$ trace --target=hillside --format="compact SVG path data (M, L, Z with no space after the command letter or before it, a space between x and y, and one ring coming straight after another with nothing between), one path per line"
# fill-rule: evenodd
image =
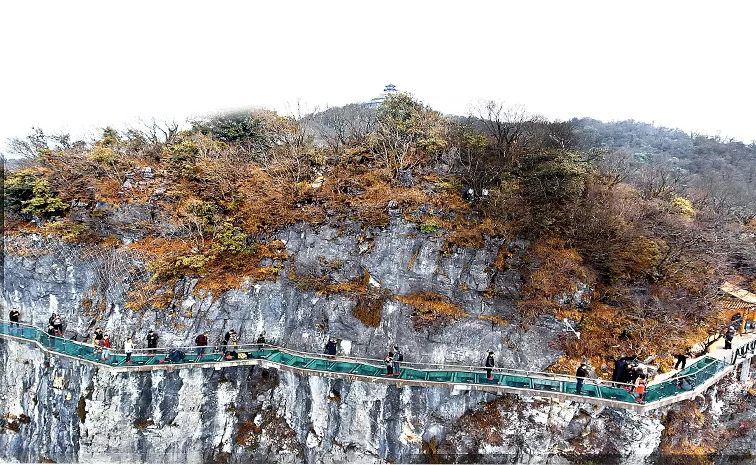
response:
M342 233L345 222L356 222L366 231L387 226L393 214L417 225L418 233L443 239L443 252L482 247L489 238L524 239L530 242L514 266L507 259L520 252L502 246L496 259L485 266L503 273L512 265L524 277L514 314L503 318L521 326L544 314L570 318L584 336L580 341L566 340L562 346L570 360L616 356L630 353L642 356L663 355L701 339L722 322L709 303L724 278L748 284L754 270L747 238L752 236L753 216L737 205L750 207L750 182L725 183L743 195L724 205L716 186L707 183L708 166L717 165L720 173L737 173L738 180L755 169L753 147L630 122L606 124L587 119L553 123L492 102L480 108L480 118L447 118L402 93L376 108L352 105L294 119L265 110L216 115L192 122L192 130L180 131L168 126L120 134L109 128L92 144L45 136L41 131L18 144L34 156L24 168L4 174L5 234L44 232L74 243L114 245L124 243L148 257L149 287L156 292L172 288L178 279L199 276L197 287L218 296L246 281L288 279L324 294L344 294L362 303L356 312L367 325L378 323L383 299L370 293L362 270L339 274L339 263L324 262L319 270L305 272L288 263L283 244L270 235L294 224L329 225ZM455 311L431 303L422 312L422 323L432 325ZM166 298L130 299L126 306L136 312L162 306ZM495 298L492 288L480 291L485 298Z

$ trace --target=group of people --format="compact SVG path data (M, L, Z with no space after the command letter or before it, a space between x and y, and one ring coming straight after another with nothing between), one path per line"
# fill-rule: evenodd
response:
M628 390L636 395L639 402L644 402L647 382L647 374L643 367L637 362L635 357L623 357L616 360L612 377L612 381L618 386Z
M105 361L109 360L110 356L110 350L112 346L110 338L108 334L103 332L101 328L97 327L94 331L94 336L93 340L94 352L93 354L96 359L100 354L100 360ZM127 356L130 363L130 352L127 352ZM132 348L133 351L133 345Z
M386 376L393 377L399 377L401 372L400 364L403 360L403 353L399 349L398 345L394 345L392 350L389 351L384 359L386 366L387 371Z

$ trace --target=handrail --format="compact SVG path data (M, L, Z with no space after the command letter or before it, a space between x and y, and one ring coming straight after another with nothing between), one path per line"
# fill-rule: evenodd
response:
M305 351L264 343L247 343L243 344L222 344L202 346L183 346L148 348L134 348L132 354L139 352L146 354L153 353L158 354L162 353L167 354L173 351L178 350L187 352L205 348L204 356L223 354L219 348L224 347L230 350L242 351L246 349L256 349L262 347L272 350L276 350L293 355L313 358L344 361L349 361L356 363L374 362L377 366L384 367L384 359L362 358L341 355L331 356L325 354ZM498 374L509 374L515 376L535 377L539 379L570 381L574 380L575 376L562 373L553 373L504 367L489 367L474 365L460 365L444 363L416 362L403 361L399 364L406 367L424 368L428 371L484 371L490 368L494 372ZM614 385L632 387L633 384L607 380L600 378L586 378L583 383L598 385L604 383L610 383ZM40 329L25 323L18 324L39 332L48 334ZM94 344L77 341L72 341L78 344L95 349ZM125 352L115 350L111 347L110 351L111 355L125 355ZM8 320L0 319L0 323L11 324ZM60 339L65 338L54 336ZM435 367L429 369L425 367Z
M576 379L568 375L556 374L531 372L517 369L517 373L530 373L530 376L508 376L505 368L490 367L498 378L484 380L481 372L488 367L480 367L476 372L443 370L443 375L435 375L439 370L423 370L407 368L408 363L401 362L404 369L393 380L424 385L463 385L470 389L513 389L517 392L529 391L578 397L584 401L627 408L649 409L687 398L721 378L728 370L726 360L713 359L707 356L694 363L705 362L701 368L678 379L673 378L654 384L649 383L646 392L647 403L633 392L632 385L598 379L583 378L583 392L578 393ZM8 320L0 320L0 337L32 342L45 352L80 360L107 368L120 370L139 369L181 368L195 366L207 367L225 362L219 359L203 361L199 356L194 360L170 360L169 352L162 348L149 349L148 358L132 353L142 360L132 359L136 364L128 367L123 353L111 352L112 362L99 361L94 354L85 354L93 345L50 335L28 324L18 323L24 328L15 336ZM366 376L372 379L386 379L381 366L367 363L354 357L339 357L282 348L268 344L250 343L231 347L239 351L244 348L256 348L261 350L247 354L247 358L254 363L270 363L275 366L295 368L321 375L328 373L344 376ZM686 377L692 377L691 388L672 384ZM215 350L216 346L189 346L175 349L202 348ZM704 370L709 370L701 380L695 376ZM677 397L681 392L687 392L685 396ZM219 352L205 353L218 356ZM460 366L464 368L477 368L469 366Z
M204 356L219 355L225 352L218 349L224 347L230 351L244 351L264 349L279 351L291 355L316 359L357 363L368 364L378 367L384 367L384 360L346 356L332 356L325 354L310 352L264 343L246 343L244 344L225 344L201 346L186 346L147 348L134 348L131 355L161 354L166 356L172 352L178 350L187 352L199 349L204 349ZM471 365L461 365L438 363L426 363L402 361L400 365L424 371L434 371L481 372L490 369L497 374L504 375L521 376L540 380L563 381L572 381L576 379L574 375L527 370L503 367L490 367ZM672 377L662 381L648 383L647 388L657 385L694 377L702 371L719 362L719 358L692 372ZM609 384L614 387L634 388L634 384L608 380L601 378L587 378L583 379L584 384L595 385ZM60 336L51 336L44 331L29 324L12 322L0 318L0 323L11 324L17 324L48 336L65 341L69 341ZM78 341L70 341L76 344L93 349L97 348L92 344ZM115 350L111 347L110 354L114 356L125 356L125 352Z

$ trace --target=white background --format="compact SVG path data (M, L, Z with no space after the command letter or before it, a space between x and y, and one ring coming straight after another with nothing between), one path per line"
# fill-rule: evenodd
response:
M17 0L0 5L0 147L8 137L25 136L33 126L83 137L96 134L93 128L109 125L119 126L149 117L184 119L189 116L226 108L263 106L287 112L287 105L300 99L308 110L370 100L390 82L444 113L466 114L470 103L482 98L524 104L527 109L555 120L586 116L606 120L632 119L751 142L756 139L754 73L756 34L753 2L558 2L512 1L482 2L316 1L125 1L49 2Z

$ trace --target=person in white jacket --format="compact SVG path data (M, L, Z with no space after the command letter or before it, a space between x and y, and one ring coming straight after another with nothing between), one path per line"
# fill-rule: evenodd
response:
M132 339L128 338L124 345L124 351L126 355L125 364L131 364L131 358L133 350L133 346Z

